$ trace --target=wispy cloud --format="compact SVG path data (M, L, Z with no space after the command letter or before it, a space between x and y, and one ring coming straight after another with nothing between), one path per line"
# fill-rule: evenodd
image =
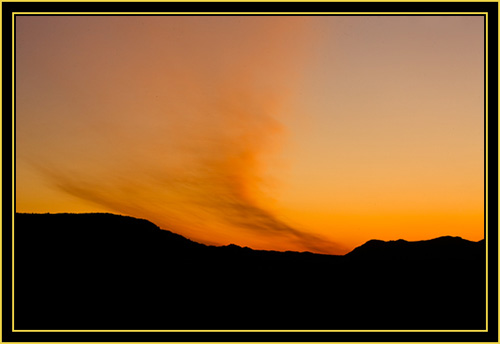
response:
M68 163L38 163L39 168L58 190L116 211L150 219L162 226L206 242L222 240L243 244L253 236L269 242L269 248L276 242L290 244L290 249L334 253L337 245L314 234L287 224L274 214L258 196L263 193L265 164L277 153L285 130L280 124L282 105L289 98L293 84L297 83L307 39L307 19L299 17L237 18L228 19L233 32L223 33L219 30L220 37L206 36L205 30L221 24L213 19L173 19L175 25L168 27L168 18L146 29L123 22L112 22L113 30L101 33L121 36L119 49L126 50L122 32L138 30L165 30L165 37L175 36L176 30L186 30L180 37L187 41L171 40L141 43L142 52L138 53L132 51L118 67L110 65L106 73L113 73L113 82L93 85L106 96L91 96L85 103L97 102L103 107L85 117L74 118L86 124L87 132L75 135L84 135L88 150L68 157ZM106 45L101 45L101 56L107 57ZM95 65L109 65L98 59ZM132 37L141 38L135 31ZM94 80L87 75L84 80ZM151 62L156 69L147 66ZM111 37L108 41L116 46Z

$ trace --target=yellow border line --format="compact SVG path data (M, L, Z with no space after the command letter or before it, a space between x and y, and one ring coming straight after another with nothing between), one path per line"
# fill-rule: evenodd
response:
M199 2L197 3L212 2L220 3L229 2L245 2L249 3L258 2L269 2L269 0L213 0L215 1L207 0L182 0L182 2ZM346 0L342 1L322 0L315 0L315 2L335 3L342 2L350 2L354 3L367 2L363 0ZM471 0L443 0L439 1L431 0L420 0L417 2L433 2L431 3L440 2L448 2L452 3L457 2L471 2ZM405 2L407 3L416 1L412 0L386 0L384 1L368 1L368 2L379 3ZM177 0L151 0L147 2L158 2L162 3L177 2ZM304 2L304 0L273 0L276 2ZM137 2L137 0L127 0L123 1L117 0L109 0L106 2ZM68 2L64 0L50 0L48 1L42 1L51 3ZM480 2L497 3L498 1L496 0L484 0ZM87 0L84 2L104 2L101 0ZM11 3L18 2L20 1L14 0L6 1L1 2ZM32 1L22 1L25 2L32 3L43 2L41 1Z
M210 329L204 330L197 329L193 330L134 330L127 329L123 330L15 330L15 332L455 332L487 332L487 330L321 330L323 329L315 330L299 330L295 329L285 330L226 330L223 329L217 330Z
M414 15L472 15L470 14L479 15L483 15L487 16L488 12L394 12L390 13L386 12L221 12L144 12L56 12L58 13L50 12L13 12L12 15L50 15L54 16L65 15L93 15L97 16L106 15L124 15L122 16L131 15L166 15L164 14L173 15L217 15L221 16L232 15L254 15L258 14L265 15L331 15L356 15L360 16L365 15L382 15L391 16Z
M485 214L486 223L485 227L486 255L486 301L488 300L488 238L487 234L488 230L488 222L486 214L488 198L487 181L488 180L487 161L488 144L487 137L488 111L488 93L487 95L488 84L488 12L368 12L223 12L111 12L12 12L12 84L13 88L12 97L12 113L13 119L12 130L15 135L15 112L14 108L15 100L14 93L15 50L15 15L52 15L56 16L63 15L93 15L100 16L108 14L125 15L143 15L147 14L160 15L170 14L193 15L199 14L210 15L228 15L243 14L247 15L256 14L270 15L275 14L281 14L292 15L296 14L305 15L319 14L324 15L338 14L357 15L377 15L381 14L389 16L398 16L412 14L419 15L423 14L428 15L444 14L449 15L457 14L468 15L485 15L485 109L486 124L485 137L486 141L485 148L486 155L485 164L486 171L485 192L486 197ZM14 228L15 206L14 202L15 198L15 187L13 184L12 193L13 206L12 221L12 332L121 332L380 332L475 332L488 332L488 301L486 303L486 330L14 330ZM14 176L15 157L14 153L15 141L12 150L12 160L13 164L12 169L14 182ZM195 0L190 1L183 0L183 2L204 2ZM269 2L266 0L258 0L253 2ZM318 0L321 2L334 2L336 1ZM493 0L491 1L486 0L485 2L499 2ZM245 1L236 0L236 2L249 2ZM1 2L17 2L15 1L0 1ZM97 0L88 2L102 2ZM460 2L470 2L467 0L463 0ZM428 0L423 2L436 2ZM303 0L291 0L298 2ZM287 0L276 0L285 2ZM123 2L117 0L110 1ZM26 1L29 2L38 2L36 1ZM226 2L224 1L214 1L217 2ZM393 2L391 1L381 1L384 2Z
M484 182L485 188L485 200L484 205L485 233L485 239L486 281L486 330L488 330L488 314L489 310L488 295L488 229L488 184L488 71L488 17L486 14L485 19L485 47L484 51L485 55L485 65L484 69L485 77L485 91L484 89L485 97L485 142L485 156L484 154L485 178Z
M12 136L13 143L12 152L12 177L13 181L12 190L12 273L12 292L11 290L12 298L11 302L12 304L12 331L15 332L14 323L14 230L15 208L15 143L15 110L15 16L16 15L12 14Z
M4 310L3 309L3 263L2 254L0 254L0 288L2 288L0 295L0 309ZM3 51L2 47L3 43L2 29L0 26L0 56L3 56ZM3 232L4 231L0 230L0 247L4 248L3 247ZM0 211L0 223L4 224L3 223L3 213L4 212ZM3 310L0 314L0 324L3 324ZM4 68L0 67L0 79L2 79L3 73L3 69ZM3 125L1 120L0 123L0 131L3 135ZM3 148L2 144L3 140L0 140L0 151L3 152ZM3 109L3 97L0 97L0 105ZM3 210L3 196L0 200L0 204ZM1 5L0 8L0 19L3 13ZM4 184L0 183L0 191L3 191L3 185ZM0 159L0 168L3 167L2 160L4 159ZM0 89L3 90L3 86L0 86ZM3 168L0 170L3 171ZM1 329L0 334L1 336Z

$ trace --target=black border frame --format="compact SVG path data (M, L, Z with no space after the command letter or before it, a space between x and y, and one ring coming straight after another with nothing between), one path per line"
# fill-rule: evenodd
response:
M492 2L141 2L2 2L2 81L3 85L2 120L2 183L3 187L2 246L2 342L31 342L112 341L127 342L168 341L217 341L224 342L247 341L286 341L290 342L305 341L325 341L368 342L372 341L399 342L405 341L498 342L498 76L498 2ZM488 105L488 126L484 128L488 133L488 156L484 156L488 163L488 235L489 297L488 332L428 332L424 331L408 332L211 332L12 332L11 296L12 292L12 255L11 244L13 200L13 146L12 127L13 100L12 59L12 12L193 12L201 12L465 12L488 12Z

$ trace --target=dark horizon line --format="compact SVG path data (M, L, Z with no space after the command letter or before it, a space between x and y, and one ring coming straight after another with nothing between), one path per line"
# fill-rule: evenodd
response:
M215 245L202 243L193 240L181 234L175 232L169 229L165 229L160 227L153 222L147 219L132 216L107 212L84 212L80 213L62 212L52 213L48 212L44 213L26 212L15 212L15 214L25 215L111 215L146 221L151 223L161 230L167 231L180 236L194 243L210 247L236 247L242 249L246 249L254 251L268 252L293 253L302 253L326 256L344 257L358 248L370 243L380 242L381 243L403 242L410 243L419 243L448 238L454 238L473 243L479 243L486 240L485 238L475 241L465 239L459 236L446 235L428 239L412 241L403 239L389 240L371 239L356 247L344 254L335 254L321 253L308 251L278 250L256 249L246 246L242 246L232 243L224 245Z

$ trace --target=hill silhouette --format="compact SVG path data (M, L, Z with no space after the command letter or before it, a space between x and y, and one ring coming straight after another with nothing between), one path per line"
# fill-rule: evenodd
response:
M445 236L425 241L410 242L401 239L396 241L385 242L380 240L371 240L350 252L346 255L351 259L365 259L386 260L401 259L414 261L431 260L447 261L461 260L466 261L472 259L483 259L485 254L484 245L484 240L477 242L468 241L459 237Z
M217 247L200 244L161 228L148 221L119 215L97 214L16 214L14 223L15 329L410 329L485 329L485 254L484 241L472 242L456 237L445 237L419 242L371 240L344 256L323 255L306 252L261 251L235 245Z

